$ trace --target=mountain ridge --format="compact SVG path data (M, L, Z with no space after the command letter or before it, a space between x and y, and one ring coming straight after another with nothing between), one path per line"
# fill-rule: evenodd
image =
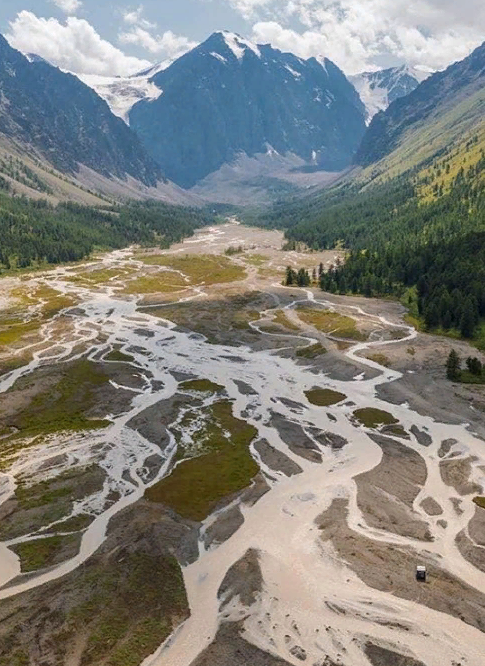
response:
M464 59L452 64L446 70L434 74L408 95L395 100L385 112L378 113L373 119L356 154L354 162L365 167L375 164L398 149L400 145L404 145L411 132L418 131L421 126L427 132L434 122L439 122L447 113L473 97L485 87L485 42ZM483 115L480 111L476 113L477 122Z
M365 130L364 107L356 91L339 68L326 58L323 65L314 58L304 60L292 54L283 53L267 45L256 45L232 33L218 32L150 79L163 93L156 100L137 102L129 114L130 126L137 132L148 151L170 179L187 189L243 152L250 156L267 152L268 147L280 154L294 153L307 162L325 170L338 171L348 166Z
M112 114L106 102L74 75L65 73L43 60L36 58L29 59L11 47L4 37L0 35L0 60L3 66L0 71L0 84L2 91L2 102L0 106L0 132L8 138L19 141L43 155L52 165L64 173L77 174L80 163L108 178L131 176L147 186L155 187L162 178L160 168L147 154L137 138L123 122Z

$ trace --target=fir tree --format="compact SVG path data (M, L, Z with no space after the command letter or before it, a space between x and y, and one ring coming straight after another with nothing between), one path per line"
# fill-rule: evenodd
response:
M462 314L460 320L460 329L461 335L465 338L471 338L473 337L476 321L476 316L471 299L467 299L463 308Z
M447 378L452 381L456 381L459 377L461 368L461 364L460 359L456 351L452 349L448 357L446 365Z
M476 376L481 376L482 372L482 364L480 360L478 358L474 357L469 357L466 361L467 368L471 374L475 375Z
M295 272L289 265L286 270L285 281L285 285L287 286L291 286L297 282Z

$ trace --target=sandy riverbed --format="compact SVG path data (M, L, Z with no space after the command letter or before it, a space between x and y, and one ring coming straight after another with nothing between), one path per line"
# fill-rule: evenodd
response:
M282 288L280 282L285 265L315 267L335 262L337 253L303 254L281 252L281 235L231 224L205 230L160 257L219 255L230 246L248 248L228 260L245 274L229 284L185 281L182 291L136 294L125 291L130 278L160 275L131 250L109 253L88 269L123 272L97 284L72 279L73 270L61 268L28 279L76 298L76 308L67 308L42 324L35 339L17 343L4 357L27 355L31 361L0 378L2 425L19 424L17 392L24 411L48 386L55 369L84 358L100 368L112 363L105 390L100 384L91 416L109 420L106 428L73 434L60 431L3 455L0 476L0 510L11 505L17 489L59 477L67 471L97 465L103 472L103 487L78 498L58 523L82 513L91 517L75 557L67 549L65 561L26 575L12 547L56 532L56 520L37 526L38 514L29 514L29 532L0 543L0 597L10 619L17 608L55 593L102 552L112 518L131 549L130 522L146 491L172 471L180 445L177 433L187 409L210 408L222 396L187 393L182 383L196 377L223 387L223 398L232 402L232 413L258 431L250 450L261 471L251 491L233 493L201 521L183 522L173 513L170 518L199 545L179 549L190 615L151 656L146 656L142 666L236 665L387 666L482 666L485 661L485 568L481 561L480 517L471 499L484 490L485 451L483 413L477 408L481 392L454 386L443 378L442 366L450 343L419 334L402 322L403 308L394 303L330 296L317 291ZM297 316L301 305L350 317L363 341L345 340L335 331L324 331ZM390 415L395 431L381 422L373 427L360 424L353 413L371 408ZM306 392L317 388L340 392L346 399L323 407L309 403ZM414 567L424 561L432 573L425 587L414 582ZM79 666L85 645L78 635L66 665ZM52 663L50 655L30 651L31 664ZM389 368L376 361L375 353L387 356ZM160 514L144 510L148 523ZM109 361L114 350L126 358ZM150 537L164 541L160 530ZM64 628L62 615L54 629ZM25 639L35 644L35 632Z

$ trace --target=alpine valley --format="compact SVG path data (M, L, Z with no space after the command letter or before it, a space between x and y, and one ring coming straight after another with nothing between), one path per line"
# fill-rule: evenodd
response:
M326 56L305 59L221 30L179 58L124 77L72 74L31 53L21 54L0 36L0 666L484 666L485 648L485 44L441 72L409 64L348 76Z

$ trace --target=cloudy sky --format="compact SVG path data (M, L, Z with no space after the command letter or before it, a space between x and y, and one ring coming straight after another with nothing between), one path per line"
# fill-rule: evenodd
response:
M116 0L1 0L0 5L0 30L14 47L25 52L34 52L63 68L82 74L125 75L137 72L151 63L174 59L218 29L228 29L260 43L268 43L306 58L315 55L325 55L335 62L348 74L406 62L438 70L465 56L485 39L485 0L144 0L142 4Z

